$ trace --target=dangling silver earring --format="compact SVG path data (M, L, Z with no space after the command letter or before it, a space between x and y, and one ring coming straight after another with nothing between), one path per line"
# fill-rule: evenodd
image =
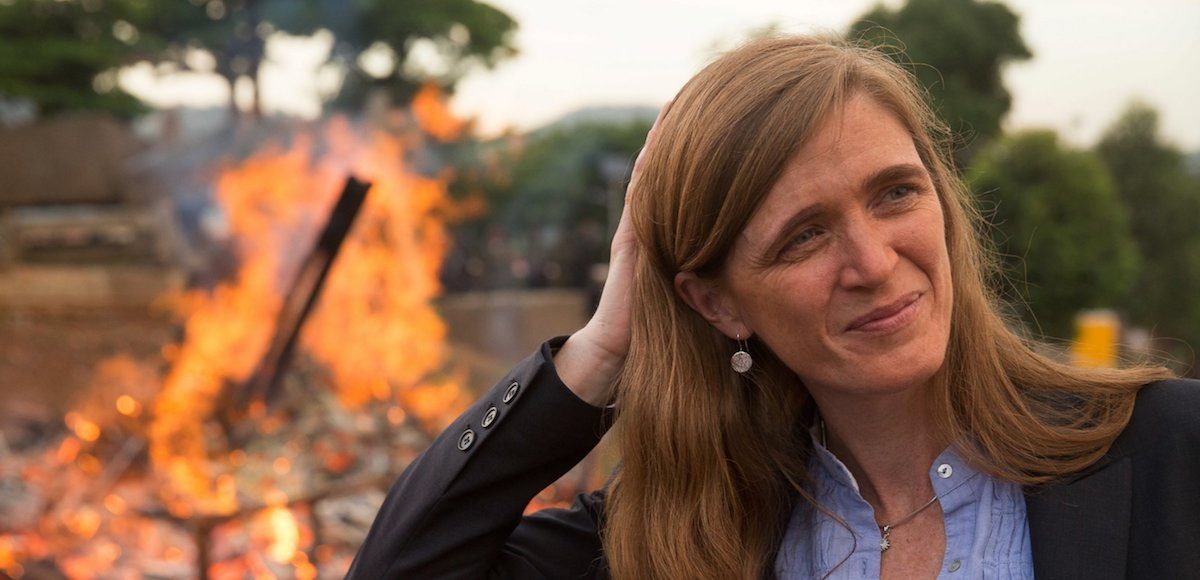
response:
M751 369L753 362L751 355L747 351L747 346L746 341L742 340L739 333L736 340L739 342L739 350L732 355L731 360L731 367L737 372L743 374L747 372Z

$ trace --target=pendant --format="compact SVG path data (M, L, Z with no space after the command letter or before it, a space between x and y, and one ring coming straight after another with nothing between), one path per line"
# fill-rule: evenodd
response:
M749 371L752 366L752 359L750 354L744 350L740 350L734 353L731 358L731 365L734 370L739 373L745 373Z
M883 553L887 552L890 547L890 535L891 525L881 527L882 536L880 543L880 552Z

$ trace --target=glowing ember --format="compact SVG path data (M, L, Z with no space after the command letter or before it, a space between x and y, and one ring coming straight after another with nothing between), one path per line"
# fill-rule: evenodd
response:
M80 443L78 439L72 438L65 438L58 448L56 455L58 462L64 464L73 462L76 458L80 450Z
M0 536L0 569L6 573L15 577L20 577L23 573L23 567L18 563L17 553L18 547L15 538L8 536Z
M286 563L292 560L299 542L299 531L295 517L287 508L278 506L267 509L267 517L269 521L273 539L267 551L269 557L280 563Z
M71 532L81 537L88 538L95 534L100 525L101 521L100 515L96 511L85 507L72 514L68 515L63 521Z
M116 401L116 409L122 414L131 417L137 417L140 413L141 407L138 402L128 395L123 395Z
M68 427L72 429L81 440L89 442L94 442L100 437L100 427L95 423L83 417L78 413L68 413L65 418Z
M116 515L120 515L125 512L127 504L120 496L113 494L108 494L104 500L104 505L108 511Z
M89 475L97 475L103 470L103 465L98 458L91 454L86 453L78 456L76 462L82 471Z

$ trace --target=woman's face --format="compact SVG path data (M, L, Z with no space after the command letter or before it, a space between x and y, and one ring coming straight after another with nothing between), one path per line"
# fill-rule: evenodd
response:
M718 284L728 310L791 368L814 394L866 395L892 392L924 384L943 363L949 335L952 304L952 286L941 205L929 175L917 153L910 134L892 113L865 95L849 99L841 115L833 115L795 155L739 237Z

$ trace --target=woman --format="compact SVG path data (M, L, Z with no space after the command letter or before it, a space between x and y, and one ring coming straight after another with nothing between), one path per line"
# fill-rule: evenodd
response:
M595 317L571 338L551 340L452 425L396 482L351 570L350 577L739 578L983 577L1024 578L1178 577L1200 571L1200 390L1157 369L1101 370L1067 367L1044 357L1010 330L986 284L993 267L980 245L980 220L938 141L945 136L910 76L877 53L812 37L760 40L733 51L699 72L661 114L636 165L625 212L613 242L613 270ZM522 519L527 500L585 456L610 423L614 399L622 465L606 489L580 497L571 510L547 510Z

